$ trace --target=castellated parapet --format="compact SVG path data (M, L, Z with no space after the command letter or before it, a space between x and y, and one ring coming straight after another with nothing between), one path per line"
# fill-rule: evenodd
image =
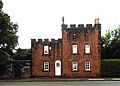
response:
M87 30L101 29L101 24L94 24L94 26L91 24L86 24L86 26L83 24L77 24L79 25L74 24L70 24L70 26L69 28L67 24L62 24L61 27L62 25L62 29L64 29L69 30L67 29L71 30L75 30L73 31L78 30L82 30L80 31L85 33L86 30L89 29ZM56 39L50 39L52 40L46 39L41 39L35 40L37 39L31 39L31 46L33 46L33 44L44 43L61 43L62 41L62 39L54 40ZM98 31L101 32L101 31L102 30ZM101 35L100 34L100 36L101 36Z
M93 24L95 25L90 24L86 24L86 27L84 24L80 24L76 25L77 24L70 24L70 26L69 28L67 24L62 24L61 27L62 25L62 29L87 29L85 28L90 29L101 29L101 24Z
M41 39L35 40L37 39L31 39L31 43L56 43L61 42L61 39L56 40L54 39L48 40L50 39Z
M41 39L35 40L37 39L31 39L31 47L34 47L34 45L39 44L58 44L62 42L62 39L56 39L58 40L52 39L48 40L50 39Z

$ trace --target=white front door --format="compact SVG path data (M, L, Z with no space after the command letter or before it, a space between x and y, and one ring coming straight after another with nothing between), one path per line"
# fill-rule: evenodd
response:
M61 61L60 60L56 60L55 65L55 76L61 76Z

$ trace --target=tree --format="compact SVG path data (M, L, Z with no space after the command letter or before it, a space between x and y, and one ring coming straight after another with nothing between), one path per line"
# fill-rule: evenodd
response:
M3 6L3 4L1 0L0 1L0 12L2 10Z
M30 60L31 58L31 49L23 49L19 48L19 50L18 48L16 53L14 53L13 59L16 60Z
M18 36L16 35L18 28L18 24L16 23L11 22L10 16L6 13L5 13L2 11L3 5L2 1L0 0L0 65L4 65L3 64L5 65L8 60L10 60L11 57L12 59L13 51L17 45L18 43Z
M113 58L111 59L120 58L120 26L116 29L115 29L112 31L108 30L110 31L106 32L105 36L102 36L101 39L101 50L102 50L101 54L102 58L109 59Z
M111 35L113 36L110 46L111 53L110 51L111 54L111 57L114 58L120 58L120 25L117 29L113 29L115 30L111 32Z
M109 49L111 41L111 34L110 30L108 30L105 35L106 36L102 36L101 39L101 54L102 58L108 58L109 56Z

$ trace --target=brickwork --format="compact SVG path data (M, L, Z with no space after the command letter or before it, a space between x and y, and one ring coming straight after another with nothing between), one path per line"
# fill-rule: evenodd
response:
M63 76L95 76L100 74L100 46L99 42L100 38L99 35L100 37L99 29L100 31L100 24L95 24L92 28L91 24L87 25L85 26L87 27L83 27L83 25L79 25L78 27L74 27L72 24L71 27L67 27L67 25L63 24L62 27L62 53L63 51L62 55L63 59L62 58L63 68ZM74 61L74 60L78 61L78 71L73 72L71 68L72 68L71 65L72 61ZM73 44L77 44L78 46L78 53L76 54L72 54L72 50L71 47ZM90 61L91 65L91 70L89 71L85 71L85 61ZM85 54L85 44L89 44L91 46L90 51L91 51L90 54ZM74 34L76 34L76 36L74 39Z
M56 39L52 39L50 42L47 38L47 41L46 38L43 42L42 39L39 39L37 43L35 40L32 40L32 44L33 42L32 47L32 76L43 76L43 77L47 76L45 77L49 76L53 77L54 76L55 66L54 68L55 63L53 63L57 60L61 60L61 39L55 40ZM47 55L45 55L43 51L43 46L45 45L50 45L48 46L52 49L49 50L49 54ZM50 70L48 71L44 71L44 67L43 69L44 65L43 67L45 61L51 62L50 63Z
M31 40L32 58L32 76L51 77L55 77L55 61L60 60L61 62L61 77L97 77L99 74L100 76L100 58L101 60L100 51L100 46L101 28L101 24L97 23L97 24L95 23L92 27L92 24L87 24L85 27L83 24L79 24L76 28L76 25L74 24L70 25L70 27L69 28L64 22L63 20L62 29L62 39L54 40L56 39L51 39L51 41L50 41L47 39L46 38L43 42L41 38L37 41L34 39ZM88 44L90 45L90 53L85 54L85 45ZM44 54L44 45L48 45L49 47L49 54ZM85 63L87 61L91 62L90 63L90 70L86 72ZM47 61L49 62L49 70L44 70L44 62ZM72 68L73 65L72 62L75 61L77 62L77 69L74 71ZM77 53L74 54L72 48L73 48L72 45L77 45Z

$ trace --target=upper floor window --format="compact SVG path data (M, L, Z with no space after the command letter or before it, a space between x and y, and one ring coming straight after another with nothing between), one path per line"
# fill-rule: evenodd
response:
M91 45L87 44L85 46L85 53L88 54L90 53L90 46Z
M73 54L77 54L77 45L73 44L75 45L72 45L72 52Z
M77 71L78 69L78 62L77 61L73 61L72 64L72 69L73 71Z
M44 45L44 54L49 54L49 46L48 45Z
M49 62L44 62L44 70L47 71L49 70Z
M86 71L90 71L90 61L86 61L85 64L85 69Z

